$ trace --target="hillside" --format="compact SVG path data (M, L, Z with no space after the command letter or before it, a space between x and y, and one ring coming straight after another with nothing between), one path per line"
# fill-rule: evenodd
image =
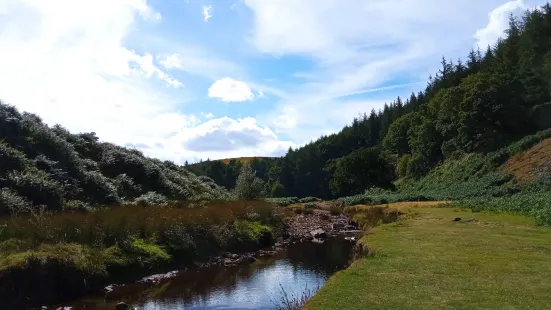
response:
M513 175L519 184L529 184L539 179L551 178L551 138L547 138L530 149L512 157L502 166L502 171Z
M140 151L125 148L100 141L94 132L74 134L59 125L50 127L43 123L38 115L22 113L13 107L0 102L0 181L0 214L26 212L44 205L51 210L60 210L64 208L84 209L96 206L126 203L163 203L169 200L190 201L226 198L229 194L205 176L198 177L184 168L171 162L145 157Z
M396 184L417 182L429 174L436 167L463 160L470 161L500 150L517 141L551 127L551 48L548 43L551 36L551 5L544 5L541 9L528 11L520 18L511 17L505 38L500 39L494 46L470 51L465 60L441 59L441 69L429 78L428 85L424 90L390 102L379 111L373 110L356 119L337 133L322 137L300 148L292 149L281 159L264 163L263 171L273 172L261 175L268 189L277 188L271 196L319 197L329 199L360 194L370 187L393 189ZM206 163L199 173L216 179ZM224 185L231 188L231 184Z

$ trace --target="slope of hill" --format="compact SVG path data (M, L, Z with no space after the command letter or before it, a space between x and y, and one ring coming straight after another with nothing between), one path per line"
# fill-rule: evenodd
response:
M177 200L181 201L226 198L229 193L218 186L208 177L194 175L182 167L171 162L145 157L140 151L120 147L110 143L100 142L94 133L73 134L58 125L50 127L43 123L38 116L28 113L21 113L15 108L0 102L0 181L0 214L19 212L25 212L43 205L52 210L60 210L64 208L86 208L101 205L127 203L162 203L168 200Z
M519 184L528 184L540 179L546 179L551 178L551 138L547 138L530 149L512 157L506 162L502 168L504 172L514 175Z
M549 42L551 35L551 5L546 5L537 10L528 11L519 19L511 17L505 38L483 50L471 50L465 61L459 60L454 62L443 57L441 69L431 77L425 90L403 99L399 97L379 111L374 110L355 120L336 134L321 137L317 140L295 150L291 149L282 160L270 162L265 170L274 172L264 177L269 187L279 188L279 193L284 196L336 198L342 196L359 194L371 186L392 188L390 181L403 178L418 180L427 175L435 167L445 162L467 156L479 157L500 149L526 136L551 127L551 53ZM208 169L202 169L204 174L212 177Z

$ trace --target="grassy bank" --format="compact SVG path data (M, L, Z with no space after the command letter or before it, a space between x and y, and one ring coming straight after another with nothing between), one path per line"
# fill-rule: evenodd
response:
M282 233L283 223L274 206L266 202L255 201L213 204L203 207L192 207L185 205L138 207L134 206L123 206L86 212L70 212L51 214L37 212L29 216L11 217L0 220L0 299L11 308L30 302L46 303L69 298L99 287L118 276L135 277L141 272L176 264L180 266L204 260L223 251L241 252L256 249L269 244Z
M491 213L474 213L469 209L453 208L419 207L403 204L397 207L404 214L400 221L376 227L360 241L374 251L371 256L357 260L349 268L334 275L307 304L305 309L458 309L484 308L489 309L540 309L547 308L551 299L547 291L551 284L551 262L548 257L551 252L551 229L538 227L533 219L518 215ZM355 207L353 211L357 218L369 213L362 207ZM458 222L453 221L455 217L463 218Z

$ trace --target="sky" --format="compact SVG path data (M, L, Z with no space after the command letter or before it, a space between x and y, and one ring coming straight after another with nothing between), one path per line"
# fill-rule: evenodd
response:
M524 11L545 4L545 0L446 0L108 0L0 0L0 99L24 111L37 114L49 125L59 124L73 132L95 132L100 140L138 149L148 156L181 163L244 156L282 156L291 147L295 148L327 134L337 132L361 113L380 109L385 103L424 89L429 76L438 70L442 56L455 60L466 57L470 49L494 44L504 34L510 14L519 15Z

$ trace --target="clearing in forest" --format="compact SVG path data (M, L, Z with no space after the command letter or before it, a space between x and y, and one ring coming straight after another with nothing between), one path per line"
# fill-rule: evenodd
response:
M536 227L533 220L522 216L504 214L474 213L467 209L424 207L406 208L402 202L400 209L404 214L401 219L393 223L378 226L360 241L375 251L373 255L355 261L348 269L334 275L307 304L305 309L468 309L480 308L491 309L548 309L551 299L548 290L551 285L551 228Z

